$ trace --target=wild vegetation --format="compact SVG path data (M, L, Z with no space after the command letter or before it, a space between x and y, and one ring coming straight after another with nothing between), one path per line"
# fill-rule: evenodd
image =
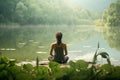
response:
M117 0L117 1L111 4L110 5L108 9L104 12L103 19L104 24L108 26L119 26L120 24L120 15L119 17L120 11L120 0Z
M104 38L109 44L109 46L118 50L120 50L120 45L119 47L120 41L119 43L120 39L119 36L120 32L120 28L118 27L113 27L115 28L110 27L106 27L105 29L104 27L103 34L104 34Z
M69 42L78 44L78 42L83 41L94 36L97 33L93 30L89 30L94 26L90 27L90 26L95 21L97 25L118 26L120 25L120 0L118 0L110 5L106 11L104 12L103 19L101 19L102 17L102 12L99 13L94 11L94 12L91 11L83 8L70 2L70 0L10 0L0 0L0 80L120 80L120 66L116 66L111 63L109 55L107 52L99 52L99 43L94 55L93 58L92 62L87 62L83 60L79 60L75 62L73 61L69 61L68 64L59 64L55 62L49 62L47 66L39 65L39 60L41 60L50 54L41 54L41 53L46 53L48 52L50 43L54 41L53 37L57 30L58 31L62 31L66 37L65 36L63 40L67 41L69 44ZM118 50L120 50L119 28L116 28L116 30L111 27L111 28L108 29L103 31L104 33L104 37L107 41L111 47L115 47ZM36 65L26 64L20 66L18 65L19 61L26 60L35 60L36 57ZM106 59L107 63L107 64L97 64L98 56L100 56L105 59ZM83 25L87 25L91 28L86 27L82 28L81 26L76 26L81 24ZM37 51L41 51L39 55L38 55ZM113 1L115 0L110 0ZM10 58L15 58L13 59Z
M30 64L26 64L19 66L16 64L16 60L11 60L6 57L2 56L0 56L0 79L3 80L120 80L120 66L117 66L111 65L110 61L109 56L106 52L102 52L100 53L98 52L99 48L99 44L98 43L98 47L93 58L92 64L90 64L87 62L83 60L79 60L75 62L71 61L67 64L70 66L66 67L61 67L61 64L54 62L49 62L48 67L39 65L38 63L39 61L37 56L36 61L36 66L34 66ZM97 56L99 55L103 56L101 57L107 59L108 63L109 64L99 65L97 63Z

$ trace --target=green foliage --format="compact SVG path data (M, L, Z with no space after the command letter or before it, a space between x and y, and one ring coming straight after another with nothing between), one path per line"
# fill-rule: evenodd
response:
M104 52L99 52L101 53L98 53L99 56L100 54L102 58L106 58L106 59L109 65L110 64L111 65L110 59L108 53Z
M3 55L0 59L0 63L2 64L6 64L10 62L9 61L7 57L3 57Z
M58 72L61 72L59 71L60 69L60 64L52 61L52 62L49 63L49 66L51 70L51 73L56 77L62 76L60 75L62 74ZM56 73L57 71L58 73Z
M87 62L83 60L79 60L75 62L71 61L69 62L70 68L69 72L70 78L70 80L74 80L75 79L79 80L83 80L87 79L90 75L90 69L88 69L88 62Z
M78 60L76 63L76 69L80 70L84 70L82 69L86 70L88 67L88 63L86 61L82 60Z
M15 15L15 10L16 4L20 1L18 0L13 0L11 1L7 0L0 0L0 19L1 17L0 22L5 23L9 23L9 21L14 21ZM9 6L9 7L8 8L8 6Z
M103 19L104 24L108 26L119 26L120 24L120 18L119 13L120 15L120 9L119 11L120 7L120 1L118 0L117 1L111 4L108 9L104 12Z
M8 73L6 70L2 70L0 73L0 79L3 79L7 77Z
M102 56L102 58L107 58L109 56L106 52L102 52L98 54Z
M24 64L23 67L26 71L31 72L33 70L33 66L30 64Z
M24 73L20 73L16 75L16 79L14 80L22 80L20 79L25 80L33 80L33 78L31 74Z
M93 24L93 20L97 18L98 18L99 14L93 13L92 13L89 11L76 6L72 6L75 5L69 1L59 0L50 0L52 1L46 0L39 0L41 1L35 0L11 0L13 1L5 0L1 0L0 3L0 23L9 23L11 22L20 24L24 25L22 24ZM91 14L96 14L94 15ZM8 6L10 7L7 7Z
M116 50L120 51L120 45L119 47L120 41L120 36L119 38L120 31L120 27L118 26L119 27L116 27L112 28L114 27L109 27L103 28L104 39L105 39L111 48L115 48Z
M12 74L15 75L21 73L23 71L22 67L15 65L13 66L12 66L6 69Z
M40 67L35 68L35 80L50 80L52 78L48 75L50 75L49 69L48 68L43 66L38 66Z
M40 66L39 65L39 60L37 56L36 61L36 67Z
M100 48L99 43L98 41L98 44L97 49L94 55L92 63L95 64L96 64L97 60L97 58L100 54L101 57L106 59L109 65L110 64L111 66L110 57L109 59L109 54L106 52L98 52L99 48Z
M10 64L12 63L8 63L11 61L9 60L11 59L7 58L7 63L6 62L2 63L0 63L0 80L120 80L120 66L115 66L107 64L106 64L96 67L96 71L95 69L94 74L91 74L91 68L88 68L88 63L82 60L79 60L75 62L71 61L70 61L68 65L71 67L61 67L61 65L61 64L54 62L49 62L49 66L45 67L47 66L41 66L39 65L38 67L34 67L30 64L25 64L21 66L15 65L17 64L11 65ZM0 57L0 59L3 58L1 59L6 59L5 57ZM106 54L107 55L105 52L104 55ZM64 64L62 65L63 66L64 66Z
M69 64L71 68L75 68L75 62L71 61L69 61Z

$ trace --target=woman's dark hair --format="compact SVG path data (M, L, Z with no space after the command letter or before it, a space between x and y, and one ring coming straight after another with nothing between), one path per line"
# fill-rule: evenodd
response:
M57 44L59 44L63 41L61 40L62 38L62 33L61 32L57 32L56 34Z

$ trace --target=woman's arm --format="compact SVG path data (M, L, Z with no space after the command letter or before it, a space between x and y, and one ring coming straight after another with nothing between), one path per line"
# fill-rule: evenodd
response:
M65 56L68 54L67 49L66 43L64 46L65 52Z
M50 55L53 56L53 45L52 43L50 51Z

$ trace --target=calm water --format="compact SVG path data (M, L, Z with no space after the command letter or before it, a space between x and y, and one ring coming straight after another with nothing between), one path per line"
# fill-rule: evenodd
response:
M49 55L49 50L51 43L55 41L55 34L57 31L61 31L63 34L63 42L67 44L68 50L68 55L70 58L70 60L76 60L83 59L87 61L91 61L95 52L96 48L97 50L97 45L99 41L100 47L99 53L100 52L105 51L106 53L107 51L110 56L110 60L111 58L112 63L116 64L120 64L119 62L120 60L120 40L119 36L120 32L120 28L117 27L113 28L105 28L93 26L78 26L80 25L74 26L65 26L67 25L51 26L48 25L44 26L39 25L37 26L17 26L12 26L12 28L8 28L10 27L8 26L4 28L2 27L0 30L0 43L1 43L0 47L0 51L2 54L11 58L15 58L21 60L36 60L34 59L38 56L40 60L46 60ZM98 62L102 63L106 62L105 60L100 57L99 56Z

